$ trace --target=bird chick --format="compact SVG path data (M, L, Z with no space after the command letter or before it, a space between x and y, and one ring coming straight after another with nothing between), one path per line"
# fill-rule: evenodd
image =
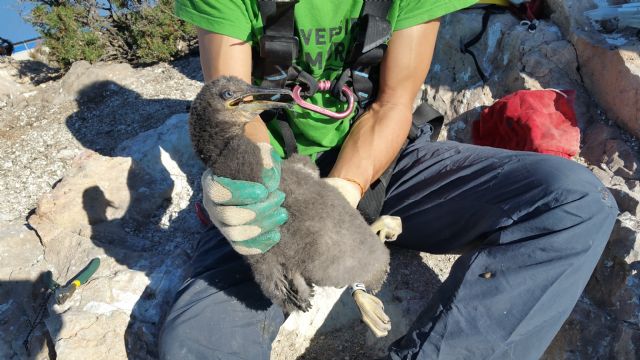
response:
M286 197L283 205L289 214L289 219L281 228L281 240L266 253L244 256L252 269L255 279L267 297L290 313L296 310L308 311L312 294L312 285L341 288L356 283L363 283L369 291L377 292L381 287L388 272L390 257L388 248L381 242L361 216L342 196L339 192L320 178L318 169L306 156L294 155L282 162L282 174L280 186ZM235 77L223 77L206 84L194 100L190 115L190 134L196 152L214 174L237 180L261 182L262 161L260 147L244 136L244 126L265 109L291 107L286 103L261 99L291 94L288 90L254 87Z

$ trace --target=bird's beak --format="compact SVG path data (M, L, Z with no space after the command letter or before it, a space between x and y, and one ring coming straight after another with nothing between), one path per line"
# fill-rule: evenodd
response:
M242 111L259 112L266 110L277 108L286 108L290 109L294 106L291 102L292 94L290 90L286 89L279 89L263 88L255 86L250 86L248 90L226 101L227 108L236 108Z

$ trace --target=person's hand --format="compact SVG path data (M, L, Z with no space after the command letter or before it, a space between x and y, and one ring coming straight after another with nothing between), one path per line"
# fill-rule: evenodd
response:
M322 179L326 182L340 192L353 208L356 208L358 204L362 197L364 189L358 184L356 182L337 177L329 177Z
M212 222L229 241L236 251L244 255L251 255L264 253L280 241L279 227L288 220L288 213L282 206L285 199L285 194L278 190L281 174L281 159L267 143L260 143L263 165L262 184L248 181L235 180L214 175L209 169L205 171L202 177L203 197L203 204Z
M361 314L362 321L366 324L376 337L380 338L387 335L391 328L390 318L384 313L384 307L382 302L376 297L361 289L357 289L353 291L352 295Z

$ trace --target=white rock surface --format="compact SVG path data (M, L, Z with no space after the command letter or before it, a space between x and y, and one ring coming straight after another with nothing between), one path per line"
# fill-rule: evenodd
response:
M192 194L190 180L203 171L201 166L196 160L187 137L186 116L182 115L168 120L164 126L142 134L123 145L122 151L132 157L107 157L88 151L81 153L74 161L67 174L50 193L40 199L36 212L29 220L41 238L44 249L44 262L57 281L63 283L83 268L91 258L101 258L101 265L91 281L82 287L68 302L61 306L50 304L50 315L45 324L58 357L64 359L86 358L89 353L93 359L136 358L155 357L158 325L174 294L184 278L183 272L200 228L195 216L186 207Z

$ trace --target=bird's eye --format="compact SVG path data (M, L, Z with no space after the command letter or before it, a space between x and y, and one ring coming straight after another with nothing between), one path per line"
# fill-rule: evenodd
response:
M224 90L221 95L223 99L227 100L233 97L233 92L229 90Z

